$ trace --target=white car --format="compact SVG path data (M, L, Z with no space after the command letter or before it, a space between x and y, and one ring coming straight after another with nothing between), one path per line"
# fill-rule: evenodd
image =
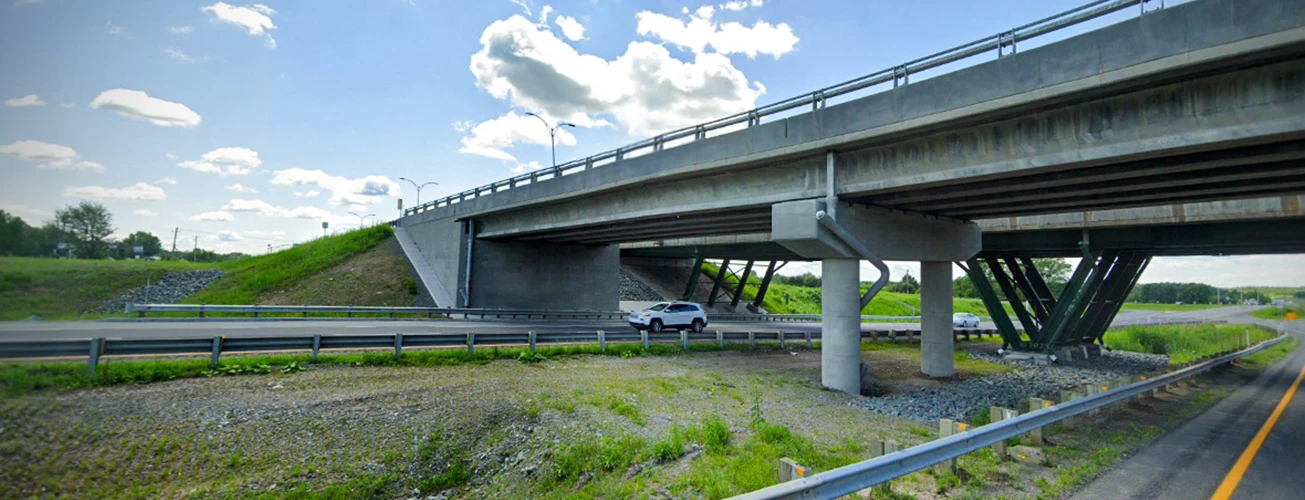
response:
M977 328L980 324L980 319L978 316L971 313L957 313L953 315L953 325L957 328Z
M705 313L699 304L685 302L668 302L656 304L642 311L632 312L627 319L631 326L639 330L646 330L655 333L668 329L682 330L687 329L694 332L700 332L707 326L707 319Z

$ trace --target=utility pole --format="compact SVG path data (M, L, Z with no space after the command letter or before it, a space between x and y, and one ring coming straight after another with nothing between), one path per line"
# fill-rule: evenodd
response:
M539 119L544 124L550 135L550 142L552 153L552 166L556 167L555 139L555 135L560 128L564 126L575 128L575 125L567 122L560 122L555 125L551 125L548 121L539 115L532 112L528 112L524 114L528 116L533 116Z
M179 231L179 227L175 228L174 229L174 238L172 244L172 253L174 254L174 258L175 258L175 254L177 251L177 238Z
M192 255L192 262L197 262L197 248L198 236L195 236L194 241L194 249Z

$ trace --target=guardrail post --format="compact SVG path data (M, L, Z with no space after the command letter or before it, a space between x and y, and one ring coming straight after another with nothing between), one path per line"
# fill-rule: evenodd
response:
M397 359L401 358L402 353L403 337L403 333L396 333L395 336L394 346L395 352L395 358Z
M778 337L778 338L781 349L786 349L785 333L781 330L777 333Z
M212 340L211 367L218 367L221 350L222 336L215 336Z
M803 478L811 474L810 468L801 465L789 458L780 458L778 475L780 484L781 483Z
M717 329L716 333L716 337L719 349L724 351L724 343L723 332Z
M808 349L812 349L813 347L811 332L807 331L806 333L805 331L805 339Z
M748 338L751 350L756 348L756 341L755 332L749 330L748 334Z
M1064 403L1079 399L1081 399L1085 395L1081 392L1070 390L1062 390L1060 393L1060 402ZM1062 420L1062 429L1071 430L1075 428L1077 417L1070 417Z
M887 455L901 450L901 445L894 441L883 441L872 443L872 452L877 456ZM885 481L873 487L876 491L882 494L887 494L891 492L891 481Z
M1014 418L1019 416L1019 412L1014 410L1002 408L993 405L990 409L991 422L995 423L1009 419ZM998 460L1004 460L1007 455L1007 443L1004 441L1000 441L992 445L992 450L997 454Z
M466 335L467 355L470 357L474 355L474 350L475 332L468 332Z
M680 330L681 341L683 350L688 350L688 335L686 330Z
M1104 383L1100 384L1095 384L1087 386L1086 395L1089 397L1109 390L1109 386ZM1099 414L1100 410L1094 408L1088 412L1088 416L1095 416Z
M315 363L318 359L318 355L320 350L321 340L321 335L319 334L313 336L312 355L311 360Z
M529 331L528 334L529 343L529 347L531 354L537 353L536 352L537 333L534 331Z
M940 438L945 438L969 430L970 425L949 419L940 419L939 424ZM958 472L956 459L951 459L937 465L937 470L946 470L953 474Z
M88 360L88 373L92 375L96 371L101 354L103 353L105 338L92 338L90 344Z
M602 330L598 330L597 333L598 341L600 345L600 352L606 352L606 345L605 332Z
M259 312L258 310L254 310L253 313L253 318L257 319L258 317L259 319Z
M200 319L205 317L205 305L201 304L199 314Z
M1054 403L1049 400L1033 397L1028 398L1029 412L1037 411L1051 407ZM1031 431L1028 435L1032 444L1038 446L1044 445L1043 432L1043 428L1039 427Z
M648 333L646 330L640 330L640 332L643 348L646 352L649 348L649 344Z

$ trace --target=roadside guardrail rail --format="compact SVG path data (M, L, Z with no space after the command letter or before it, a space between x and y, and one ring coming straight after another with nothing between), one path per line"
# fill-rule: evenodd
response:
M598 345L603 351L611 343L642 343L645 350L652 344L679 344L685 349L694 344L715 344L722 349L728 344L747 344L755 348L758 343L775 344L783 348L791 344L802 344L810 347L822 338L820 332L782 331L649 332L624 329L610 332L603 331L495 333L344 335L312 335L273 337L206 337L159 339L121 339L97 338L74 340L10 341L0 342L0 359L15 360L87 358L89 371L94 371L102 356L124 357L159 355L209 355L215 367L223 354L247 354L272 351L309 351L315 361L321 350L353 350L392 349L400 357L404 348L465 348L471 354L476 348L525 347L534 351L537 345ZM863 331L862 338L870 340L917 341L921 338L919 329ZM995 329L962 329L953 331L957 342L999 336Z
M1190 378L1218 366L1260 351L1286 339L1285 334L1235 352L1223 354L1172 372L1128 384L1111 384L1085 397L1048 405L1026 413L898 451L734 497L735 500L825 499L838 498L880 485L911 473L942 463L1019 436L1033 433L1049 425L1121 402Z

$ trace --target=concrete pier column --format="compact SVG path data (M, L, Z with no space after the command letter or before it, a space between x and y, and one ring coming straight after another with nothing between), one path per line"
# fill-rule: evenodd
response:
M821 381L824 386L853 394L860 394L861 387L859 260L839 258L822 260L822 315Z
M932 377L949 377L954 375L953 346L954 342L952 321L953 307L952 261L926 261L921 263L920 283L921 288L921 371L926 375Z

